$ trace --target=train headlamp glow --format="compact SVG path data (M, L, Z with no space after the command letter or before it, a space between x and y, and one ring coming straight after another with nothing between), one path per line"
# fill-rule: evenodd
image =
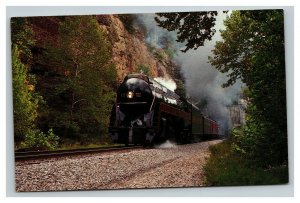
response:
M134 94L132 91L128 91L126 95L128 99L129 97L129 99L133 98Z

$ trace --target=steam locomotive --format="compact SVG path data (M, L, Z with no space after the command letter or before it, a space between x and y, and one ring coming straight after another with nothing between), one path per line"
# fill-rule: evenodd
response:
M181 97L158 82L142 74L129 74L124 79L117 91L117 97L116 102L111 111L110 124L109 130L112 140L116 143L121 143L126 145L131 144L140 144L148 146L168 140L183 144L187 143L198 142L204 139L218 138L219 127L216 121L202 115L199 109L188 100Z

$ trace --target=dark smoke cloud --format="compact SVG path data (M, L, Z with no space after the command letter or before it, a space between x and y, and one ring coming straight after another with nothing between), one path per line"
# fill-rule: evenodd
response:
M218 16L217 16L215 28L217 32L213 37L211 41L207 41L203 47L200 47L196 50L190 50L185 53L181 52L185 44L183 44L176 42L176 32L169 32L157 26L156 22L154 20L155 14L146 14L138 15L138 21L146 27L148 31L146 39L147 42L156 47L161 47L160 42L162 38L168 37L176 50L176 54L174 56L174 61L181 66L181 72L185 79L185 81L187 96L192 98L193 102L200 103L206 100L206 105L203 106L202 111L203 114L209 116L223 126L223 130L230 128L229 117L227 106L238 100L242 85L240 81L239 81L233 86L226 88L221 87L227 80L226 75L219 72L208 63L208 56L212 56L211 50L213 49L216 42L222 40L219 30L221 29L225 29L223 22L228 14L224 14L220 11Z

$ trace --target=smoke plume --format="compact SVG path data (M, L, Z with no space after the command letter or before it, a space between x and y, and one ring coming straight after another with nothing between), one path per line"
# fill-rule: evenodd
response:
M176 143L169 140L167 140L163 143L155 146L155 148L161 149L172 148L176 148L177 147Z
M175 81L171 79L169 79L158 77L159 78L154 78L154 80L155 80L167 88L172 91L176 91L175 90L177 87Z
M208 63L208 56L212 56L212 51L216 42L222 40L219 30L224 30L225 28L223 22L228 14L224 14L220 11L217 17L215 26L216 32L211 41L206 41L203 47L199 47L197 50L190 50L185 53L181 52L185 44L183 44L176 42L176 32L169 32L158 26L154 19L155 14L146 14L138 15L139 24L140 22L148 29L146 40L149 43L153 46L161 48L161 39L166 38L166 36L173 45L176 52L173 59L181 68L181 72L185 79L185 86L187 95L195 104L199 106L203 114L217 121L222 127L224 131L230 128L228 106L234 102L238 101L242 83L239 81L233 86L226 88L222 88L222 86L228 79L226 75L221 73Z

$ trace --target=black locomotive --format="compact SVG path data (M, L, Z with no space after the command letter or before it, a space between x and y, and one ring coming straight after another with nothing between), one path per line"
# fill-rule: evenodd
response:
M215 138L218 137L219 128L216 122L202 115L198 108L186 99L181 97L158 82L142 74L128 74L117 90L117 97L116 102L112 109L109 130L112 140L116 143L150 145L168 140L172 140L178 143L187 143L196 142L205 139Z

